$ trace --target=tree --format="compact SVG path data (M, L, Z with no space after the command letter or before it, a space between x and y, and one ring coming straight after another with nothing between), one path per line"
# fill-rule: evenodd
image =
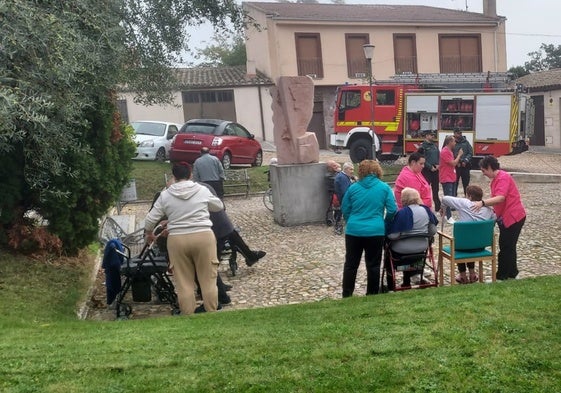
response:
M511 67L508 71L508 73L512 74L515 80L516 79L526 75L530 73L522 66L518 66L514 67Z
M138 100L145 103L167 102L175 81L171 66L179 61L188 40L187 26L197 26L208 20L218 28L241 29L244 23L244 11L234 0L111 0L88 1L78 0L50 1L5 0L0 3L0 122L0 243L6 244L44 248L45 239L27 217L31 210L48 220L47 230L61 239L64 251L73 252L93 241L97 232L98 220L116 200L122 188L128 181L134 149L129 129L122 125L115 106L115 93L120 85L138 93Z
M542 43L539 50L527 54L531 57L530 61L526 62L524 67L528 72L532 72L548 70L557 68L561 68L561 45L555 46L552 44L548 44Z
M199 49L196 58L201 58L206 60L199 65L201 66L225 66L246 65L246 49L244 37L241 35L230 36L226 34L219 34L215 33L212 38L212 44L203 49Z

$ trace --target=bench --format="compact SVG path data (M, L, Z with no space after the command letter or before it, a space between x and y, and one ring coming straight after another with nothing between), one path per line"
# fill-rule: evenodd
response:
M225 195L232 196L239 196L244 195L246 199L249 197L250 185L250 178L247 169L228 169L223 172L225 172L224 189Z

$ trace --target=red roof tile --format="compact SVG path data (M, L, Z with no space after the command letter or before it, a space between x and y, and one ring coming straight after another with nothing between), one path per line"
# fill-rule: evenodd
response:
M493 25L506 18L500 16L492 17L477 13L426 6L406 5L381 5L359 4L336 4L290 3L248 2L244 2L243 4L261 11L276 20L324 21L335 22L369 22L392 23L446 23L487 24Z
M550 90L554 90L561 89L561 68L556 69L548 70L547 71L535 72L517 79L516 78L516 83L522 84L523 86L527 88L531 91Z
M184 88L219 87L251 86L258 85L274 85L273 81L260 71L256 71L256 75L247 76L245 66L229 66L227 67L212 67L180 68L177 69L180 86Z

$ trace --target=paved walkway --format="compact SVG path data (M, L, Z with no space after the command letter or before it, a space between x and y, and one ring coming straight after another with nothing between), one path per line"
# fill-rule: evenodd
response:
M341 281L344 256L344 236L334 235L333 230L323 224L315 224L292 227L282 227L274 223L272 214L263 206L262 197L258 195L248 199L226 198L227 211L234 223L240 227L242 236L251 247L267 251L267 256L252 267L247 267L240 256L238 274L232 277L227 262L221 263L220 272L225 281L233 285L233 289L230 293L233 302L223 310L231 310L320 301L324 299L336 299L341 297ZM561 201L558 183L518 183L528 214L527 220L518 243L520 278L554 274L561 274L561 249L557 243L561 225L558 214L561 210ZM503 168L515 172L550 173L561 174L561 154L548 154L527 152L517 156L502 157L500 161ZM114 319L114 312L107 312L103 306L105 294L103 284L103 272L99 273L92 299L92 306L87 318L94 319ZM153 304L133 304L132 319L150 316L169 315L170 307ZM365 292L365 282L364 263L359 270L355 293L362 296ZM128 205L123 210L123 214L135 214L142 219L148 206ZM324 153L321 161L334 157L339 163L348 160L348 156ZM484 178L474 181L480 184L488 196L488 181ZM445 284L450 279L446 275ZM451 228L447 225L445 231Z

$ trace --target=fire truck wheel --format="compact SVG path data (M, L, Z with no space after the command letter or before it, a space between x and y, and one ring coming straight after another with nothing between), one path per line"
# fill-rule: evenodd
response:
M373 155L372 154L372 142L368 139L364 138L360 138L355 140L351 143L349 151L350 157L353 163L359 163L366 159L372 159Z

